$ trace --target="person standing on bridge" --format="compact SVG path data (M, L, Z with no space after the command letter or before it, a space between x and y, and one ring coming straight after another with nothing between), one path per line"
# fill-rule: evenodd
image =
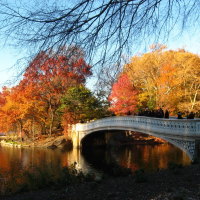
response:
M167 110L165 110L164 118L169 118L169 111Z
M163 118L164 116L164 112L162 108L159 108L158 113L158 118Z
M177 119L183 119L182 114L180 111L176 114L178 115Z
M190 112L188 116L187 114L187 119L194 119L195 114L192 112Z

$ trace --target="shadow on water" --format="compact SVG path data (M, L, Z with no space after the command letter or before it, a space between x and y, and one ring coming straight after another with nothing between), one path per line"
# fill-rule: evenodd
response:
M132 170L128 168L121 165L117 161L112 155L112 151L108 151L103 148L98 148L94 151L93 151L90 149L86 149L82 151L82 154L85 160L88 164L89 165L98 172L102 174L106 174L110 176L122 176L130 174L132 171ZM95 161L95 157L100 159L97 159L97 162ZM95 152L94 154L90 154L90 152ZM94 159L91 159L92 156Z
M96 132L89 135L84 138L82 142L82 148L81 153L85 161L93 168L100 171L107 173L112 173L112 168L115 167L129 168L133 171L140 169L144 169L147 171L154 171L158 169L164 169L168 167L169 163L173 163L185 165L189 165L191 162L190 158L183 151L172 145L168 143L160 144L137 144L129 143L133 141L131 136L131 140L128 138L126 133L121 131L110 131L108 132ZM143 137L144 138L148 137L148 135L144 134ZM141 134L138 135L141 137ZM123 145L128 144L130 145Z
M82 155L86 161L89 165L97 170L101 171L105 173L112 173L113 166L117 167L118 166L125 168L129 168L133 171L140 169L144 169L147 171L154 171L158 169L164 169L168 167L169 163L175 163L185 165L189 165L191 162L188 156L183 152L179 149L169 144L163 144L161 145L139 145L115 147L105 148L107 147L96 147L98 148L90 147L86 147L82 149Z

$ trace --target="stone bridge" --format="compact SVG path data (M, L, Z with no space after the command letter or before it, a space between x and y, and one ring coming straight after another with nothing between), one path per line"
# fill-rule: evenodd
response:
M79 123L71 126L71 136L73 143L74 148L81 147L83 138L92 133L99 131L118 130L124 130L135 131L148 134L165 140L181 149L193 160L197 155L199 151L200 143L200 119L179 119L173 118L167 119L159 118L155 118L140 116L122 116L118 117L110 117L101 119L86 123Z

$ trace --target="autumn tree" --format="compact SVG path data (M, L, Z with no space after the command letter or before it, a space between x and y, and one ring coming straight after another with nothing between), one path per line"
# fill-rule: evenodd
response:
M12 87L13 93L12 97L11 95L11 100L14 104L18 102L18 106L17 108L20 112L22 114L17 116L21 118L17 120L20 122L20 135L30 138L34 138L36 134L38 135L43 132L43 128L45 123L46 114L45 110L46 112L45 105L46 106L45 102L41 101L37 96L33 96L34 92L34 88L30 87L24 87L24 84L20 84L13 88Z
M21 138L25 136L28 137L34 137L34 132L36 128L37 127L41 127L40 124L44 111L44 106L34 98L30 92L29 88L25 88L22 90L19 86L15 86L15 87L8 89L4 89L0 96L4 96L4 101L0 105L0 115L1 127L0 129L6 132L10 132L9 131L18 133L18 136Z
M4 102L1 106L0 116L1 120L1 129L4 131L8 131L12 130L14 125L15 125L18 130L19 127L19 137L22 138L23 120L23 115L27 113L23 113L22 105L20 100L16 94L15 92L15 88L13 88L8 90L7 90L6 94L4 97ZM2 94L4 93L5 92L4 90Z
M10 130L13 124L13 118L10 116L9 118L9 114L5 108L4 108L6 104L7 100L8 96L9 98L10 93L10 89L6 87L3 87L2 90L2 92L0 92L0 131L2 132L6 132Z
M45 113L43 121L44 121L44 132L48 131L51 136L53 128L60 126L60 117L56 111L60 105L61 96L66 92L68 88L76 85L81 83L85 83L86 77L91 75L90 66L84 61L83 56L79 53L79 49L74 49L69 49L65 50L60 54L53 55L55 53L51 51L46 53L44 52L39 53L33 61L32 61L24 74L23 79L18 86L23 90L25 88L29 88L32 92L32 97L37 99L39 101L43 102L44 106ZM71 54L71 50L74 52Z
M189 112L193 111L197 112L199 109L200 93L199 95L200 84L199 80L200 68L200 60L199 56L185 51L186 50L179 50L175 51L171 50L167 51L163 45L154 47L151 52L140 55L134 56L129 64L125 65L125 70L131 80L139 93L138 94L138 107L148 107L152 109L160 107L163 107L172 111L176 111L180 110L185 112L189 111Z
M200 110L199 108L200 104L200 58L199 56L182 50L178 52L174 52L176 61L178 63L177 66L178 70L177 74L177 78L179 81L179 91L181 91L177 94L179 98L178 109L186 112L187 111L191 112L192 111L196 112Z
M130 114L135 112L137 107L137 91L133 84L133 83L129 78L127 74L122 73L119 77L117 81L113 84L112 91L108 99L109 99L110 103L110 107L109 110L113 112L117 115L123 115Z
M52 50L48 52L41 52L35 57L26 70L21 81L16 86L9 89L5 88L0 94L0 129L7 132L11 130L13 125L21 138L25 136L34 138L35 134L51 134L61 128L61 114L57 111L61 103L61 99L62 97L70 87L85 83L87 77L91 75L91 67L84 61L83 54L79 48L73 47L68 48L64 48L61 54L55 54Z
M139 92L138 101L139 107L148 107L151 109L155 107L156 107L156 103L158 98L158 85L156 81L160 75L160 69L162 61L161 58L162 49L164 48L163 46L159 47L159 49L157 46L154 48L153 46L152 52L143 54L144 55L137 55L133 57L132 58L130 63L126 65L125 64L125 69L134 85L137 89ZM157 49L155 50L156 47Z

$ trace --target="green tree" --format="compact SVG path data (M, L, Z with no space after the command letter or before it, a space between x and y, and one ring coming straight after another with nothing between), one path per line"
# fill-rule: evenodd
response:
M84 122L95 119L101 118L106 114L106 110L101 101L94 96L91 91L84 86L83 85L79 85L79 86L72 87L67 90L67 91L63 96L61 100L62 104L59 110L64 113L63 114L63 122L64 126L68 125L69 124L80 122Z

